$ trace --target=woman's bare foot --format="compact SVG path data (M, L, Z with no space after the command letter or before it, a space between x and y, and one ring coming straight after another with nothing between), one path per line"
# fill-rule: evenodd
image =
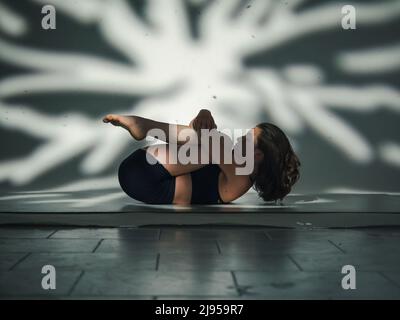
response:
M137 120L135 116L127 116L115 114L108 114L103 118L103 122L106 123L110 123L114 125L115 126L119 126L125 128L132 136L134 138L137 140L142 140L144 137L142 133L139 131L141 131Z

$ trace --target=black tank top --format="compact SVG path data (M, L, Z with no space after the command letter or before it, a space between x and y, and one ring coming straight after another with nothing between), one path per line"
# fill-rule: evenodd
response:
M191 171L192 187L192 191L191 204L214 204L223 203L220 197L219 192L219 174L221 170L219 166L215 164L209 164L195 171Z

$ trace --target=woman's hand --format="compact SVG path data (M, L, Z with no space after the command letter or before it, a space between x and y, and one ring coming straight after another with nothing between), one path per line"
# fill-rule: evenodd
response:
M194 119L190 122L189 127L194 129L194 130L199 132L202 129L207 129L211 130L212 129L216 129L217 127L212 116L210 111L205 109L202 109Z

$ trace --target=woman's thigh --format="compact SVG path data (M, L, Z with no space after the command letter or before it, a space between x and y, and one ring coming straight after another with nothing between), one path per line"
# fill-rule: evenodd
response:
M121 162L118 171L118 177L120 185L124 192L132 198L146 203L155 204L169 204L173 203L175 191L175 183L176 177L171 176L161 163L149 164L146 151L139 149L133 152Z

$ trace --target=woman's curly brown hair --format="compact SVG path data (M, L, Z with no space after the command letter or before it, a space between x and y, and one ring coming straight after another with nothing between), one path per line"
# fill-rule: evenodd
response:
M282 200L291 190L293 185L297 182L300 176L299 170L300 162L297 156L294 152L290 143L287 137L281 129L270 123L262 123L256 126L263 131L258 137L256 147L262 151L264 155L262 162L258 166L253 186L263 200L270 201Z

